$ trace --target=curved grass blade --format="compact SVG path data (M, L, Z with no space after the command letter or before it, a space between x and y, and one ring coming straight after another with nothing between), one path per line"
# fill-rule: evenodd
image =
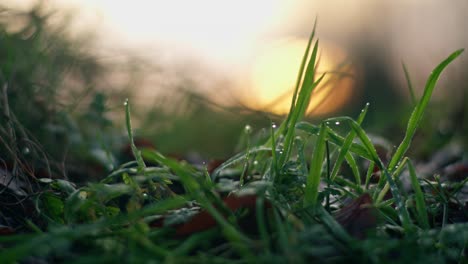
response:
M349 117L340 117L336 118L331 118L326 121L332 122L337 121L347 122L356 133L361 142L363 143L375 164L379 167L384 174L389 185L396 204L397 209L399 218L402 223L405 230L409 232L411 231L411 222L409 214L406 208L398 187L394 180L391 176L389 172L379 157L375 148L370 139L365 132L356 121Z
M342 146L341 147L339 155L334 165L331 175L331 179L334 180L337 175L342 163L345 159L348 152L351 146L356 135L356 134L353 130L348 133L348 134ZM360 124L363 122L369 106L367 103L364 108L361 112L357 120L357 123ZM356 178L356 184L361 185L360 181L359 170L356 170L355 174ZM352 165L352 167L354 173L354 169Z
M429 77L426 84L424 92L422 97L414 109L409 119L405 135L401 143L397 149L390 162L388 166L389 170L391 171L395 170L398 163L400 163L409 147L411 143L412 139L421 120L423 116L425 110L430 100L433 91L440 75L445 68L464 51L461 49L454 52L437 66L433 71Z
M363 191L361 185L361 178L358 166L356 161L352 155L348 152L347 154L346 152L345 158L347 163L351 169L355 178L355 182L358 187L356 190L357 191L360 193L364 192Z
M362 157L368 160L372 160L372 156L370 155L369 154L364 146L355 142L352 142L349 151ZM328 127L327 128L327 134L329 142L340 147L344 145L345 140L342 136L338 135L335 131ZM296 126L297 129L301 130L313 135L318 135L319 131L319 127L314 125L307 122L299 122Z
M237 154L226 161L216 168L213 172L211 177L213 182L217 177L218 177L221 171L240 162L245 160L245 159L248 154L246 152L242 152L238 154ZM249 150L249 154L255 154L260 152L264 152L267 153L272 151L271 147L260 146L258 147L253 147Z

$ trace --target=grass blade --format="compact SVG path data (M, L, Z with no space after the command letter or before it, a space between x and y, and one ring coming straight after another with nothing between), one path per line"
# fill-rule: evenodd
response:
M131 147L132 152L137 162L138 166L138 173L143 173L143 172L146 167L146 166L140 152L137 148L134 142L133 130L132 129L130 114L130 104L128 100L128 99L124 102L125 107L126 121L126 125L128 136L130 141Z
M372 158L369 154L364 146L359 144L355 142L352 142L349 151L362 157L368 160L372 160ZM342 146L344 145L345 138L339 135L333 130L331 128L327 127L327 134L329 142L335 144L333 145ZM313 135L318 135L320 128L314 125L307 122L299 122L296 126L297 129L301 130Z
M398 163L400 163L409 147L411 143L412 139L421 120L423 116L425 110L430 100L433 91L440 75L445 68L464 51L461 49L454 52L436 67L428 78L423 95L413 111L409 119L406 131L404 138L393 156L388 166L389 170L391 171L395 170Z
M314 81L316 68L316 62L318 50L318 39L315 43L312 53L305 72L304 80L300 89L296 104L292 112L289 113L287 120L288 121L284 144L284 150L283 154L279 158L279 165L282 166L289 157L292 150L293 141L295 134L295 127L296 123L302 119L306 111L309 104L310 98L313 91L318 85L321 81L325 75L324 74L316 81Z
M408 165L411 183L412 186L415 193L416 210L418 223L422 226L422 228L427 230L431 227L429 225L428 218L427 209L422 190L417 178L415 169L411 161L409 159L408 161Z
M325 154L326 142L326 127L325 123L322 123L313 154L310 171L309 175L307 177L305 193L304 198L304 207L314 207L318 204L318 199L320 179L322 170L322 166Z
M356 135L354 131L353 130L348 133L348 134L342 146L338 157L337 160L334 165L331 175L331 179L333 180L337 175L342 163L345 159L348 152L351 146ZM365 107L362 111L357 120L358 124L361 124L364 119L368 109L369 105L367 103ZM356 177L356 182L359 186L360 184L360 177ZM356 173L355 176L357 176Z
M410 93L412 105L416 105L416 99L413 85L412 84L410 77L409 72L405 64L402 61L402 65L405 76L405 78L407 82L408 88Z
M405 230L409 232L411 229L411 222L409 214L405 207L403 199L399 189L396 183L383 163L379 157L375 148L370 139L363 130L358 123L349 117L339 117L337 118L331 118L326 120L329 122L336 122L334 121L348 122L360 140L367 150L373 161L381 170L385 176L388 183L396 204L397 209L399 218L402 223Z

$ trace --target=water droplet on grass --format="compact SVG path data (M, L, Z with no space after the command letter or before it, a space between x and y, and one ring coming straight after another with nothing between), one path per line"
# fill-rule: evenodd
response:
M246 125L244 128L244 132L247 134L250 134L252 131L252 127L250 125Z
M26 146L23 150L23 154L27 155L28 154L31 152L29 148L27 147Z
M275 123L272 123L272 127L274 130L277 126Z
M340 125L340 123L341 122L337 121L336 120L335 125Z

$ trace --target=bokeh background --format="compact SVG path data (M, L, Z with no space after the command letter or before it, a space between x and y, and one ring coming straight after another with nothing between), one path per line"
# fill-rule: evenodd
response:
M398 140L403 134L392 134L404 125L412 104L402 64L406 64L417 98L421 95L426 79L433 68L453 51L468 46L465 17L468 12L468 2L464 0L440 1L433 0L379 1L364 0L356 1L259 0L217 1L204 0L190 1L175 0L171 1L51 0L47 1L3 0L1 18L6 33L11 34L20 32L25 41L32 39L35 31L24 30L31 18L11 15L16 12L35 12L47 16L45 26L59 31L60 38L68 39L70 47L90 56L82 70L91 76L78 80L65 71L66 90L72 90L76 93L62 92L62 101L55 103L70 111L71 106L90 105L105 106L101 111L107 111L109 120L122 123L124 97L131 99L137 135L152 142L164 153L197 153L206 157L226 157L235 152L245 125L249 124L258 132L272 121L279 122L289 108L291 94L307 40L317 18L317 36L320 41L320 72L326 72L330 84L319 89L312 99L308 119L318 120L331 115L356 115L367 101L372 105L365 125L370 130ZM430 130L441 138L456 130L466 131L466 126L460 125L466 120L467 68L468 56L463 56L452 64L443 75L432 99L439 110L429 116L436 120ZM44 43L53 43L58 40L45 37Z

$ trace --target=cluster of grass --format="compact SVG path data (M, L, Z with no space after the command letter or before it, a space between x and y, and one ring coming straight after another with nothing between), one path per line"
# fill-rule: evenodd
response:
M373 105L366 104L357 118L345 117L328 118L316 124L304 121L307 107L314 90L324 77L316 75L318 43L313 30L300 69L290 112L281 124L270 123L267 134L257 135L248 124L242 134L245 149L212 170L205 164L191 164L168 157L153 149L137 149L132 127L129 102L125 101L126 126L129 144L134 160L118 166L100 180L79 187L71 180L43 178L33 179L35 188L24 200L34 218L27 216L22 220L22 228L13 234L0 236L0 259L2 263L28 262L71 263L157 263L162 262L185 263L256 263L349 262L440 262L464 263L467 259L468 225L465 220L457 224L452 218L452 212L461 212L466 220L465 201L459 201L458 193L466 184L466 179L460 182L441 182L441 178L427 179L418 177L413 162L406 154L427 107L438 78L444 69L461 54L462 50L455 51L436 67L429 77L422 97L417 100L402 141L388 161L383 159L372 140L361 125ZM102 113L102 97L97 96L93 102L97 114ZM1 132L12 137L14 128L11 124ZM410 181L409 187L403 184L405 172ZM16 206L22 206L24 201L16 201ZM4 194L13 188L2 188ZM175 186L181 186L183 190L175 191Z

